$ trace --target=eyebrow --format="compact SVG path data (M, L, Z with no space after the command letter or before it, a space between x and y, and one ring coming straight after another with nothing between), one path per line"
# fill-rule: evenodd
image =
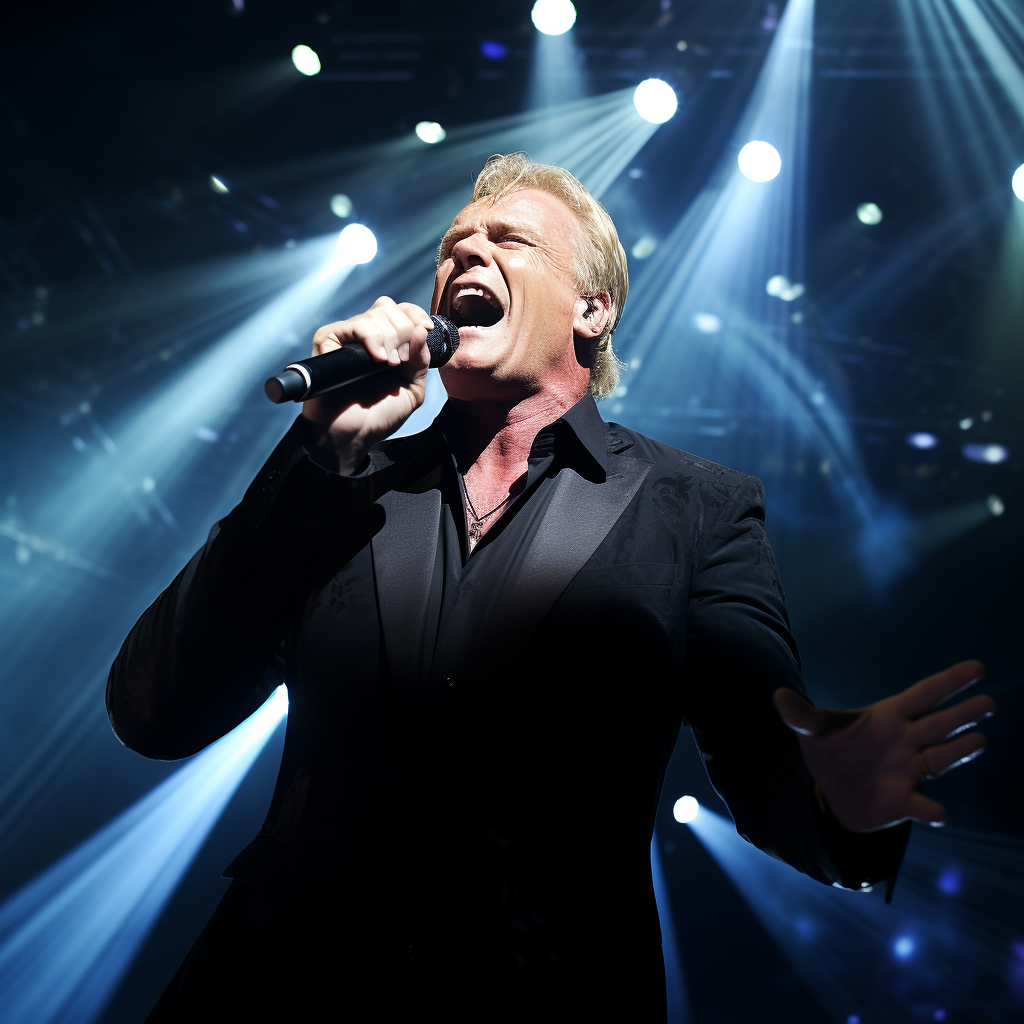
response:
M532 239L537 239L536 228L524 221L511 220L503 218L495 221L488 225L488 234L499 234L516 233ZM456 225L452 225L442 239L438 249L438 261L459 239L473 232L473 227L460 227Z

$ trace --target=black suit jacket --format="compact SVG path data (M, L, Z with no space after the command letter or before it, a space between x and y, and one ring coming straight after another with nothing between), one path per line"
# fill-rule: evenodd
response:
M288 682L290 706L280 777L262 833L228 870L253 895L293 909L305 936L338 921L351 962L410 991L473 992L478 1020L481 1001L603 1014L616 1005L633 1020L661 1019L664 998L658 920L652 885L649 847L662 781L681 723L691 726L710 776L744 838L823 882L855 886L894 875L907 835L902 829L866 837L847 832L818 808L798 747L770 704L776 686L803 687L779 578L765 530L761 482L601 420L588 395L571 422L596 455L592 473L561 469L544 520L500 585L477 595L477 624L429 674L422 664L423 635L432 628L431 585L441 500L438 480L447 453L437 425L418 435L380 444L356 478L332 476L309 461L297 421L233 512L133 629L111 670L107 699L112 726L126 745L152 758L184 757L222 735L255 709L283 677Z

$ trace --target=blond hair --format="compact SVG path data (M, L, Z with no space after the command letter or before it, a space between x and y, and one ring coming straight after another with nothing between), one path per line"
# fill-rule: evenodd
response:
M622 366L612 348L611 337L618 324L628 291L628 273L626 256L611 218L605 209L573 174L561 167L533 162L526 153L505 154L496 154L489 159L475 181L472 203L489 196L495 200L514 191L531 188L548 192L564 202L577 217L588 245L574 246L573 263L575 285L581 296L587 297L606 292L610 295L609 314L601 334L590 342L589 364L591 372L590 390L596 399L611 395L618 384Z

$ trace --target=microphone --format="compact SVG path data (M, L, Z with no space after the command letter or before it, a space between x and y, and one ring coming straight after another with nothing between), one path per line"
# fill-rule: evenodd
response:
M376 361L359 342L326 353L288 364L281 373L268 379L263 386L267 397L277 405L287 401L302 402L387 369L398 369L385 362ZM449 319L435 314L430 316L435 326L428 331L426 342L430 355L430 366L436 368L446 364L459 345L458 327Z

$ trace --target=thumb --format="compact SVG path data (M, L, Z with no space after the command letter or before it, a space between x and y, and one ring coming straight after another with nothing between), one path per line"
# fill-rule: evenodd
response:
M807 700L795 691L788 688L778 688L773 695L773 701L780 716L787 726L800 735L813 736L817 733L821 725L822 713Z

